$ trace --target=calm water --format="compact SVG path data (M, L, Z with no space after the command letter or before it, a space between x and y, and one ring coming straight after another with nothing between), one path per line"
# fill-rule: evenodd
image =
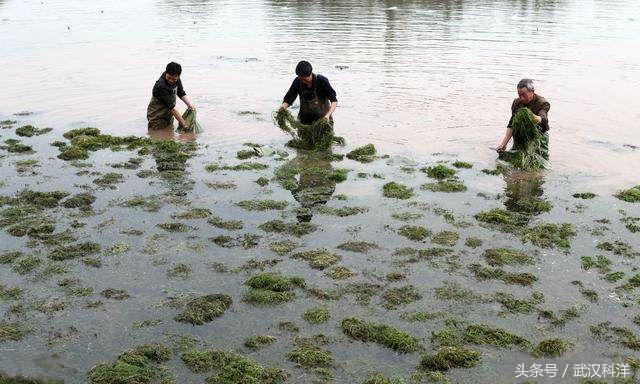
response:
M42 258L43 264L27 276L14 273L9 265L0 265L0 283L24 288L25 320L33 329L23 340L0 344L0 372L63 378L69 383L86 383L86 372L97 363L114 360L119 353L138 344L169 339L176 334L197 337L203 346L239 350L259 362L285 368L293 374L290 383L314 383L316 376L288 361L284 355L292 348L294 335L277 329L279 321L296 321L303 336L323 332L336 341L327 346L336 361L334 383L360 383L373 371L407 376L419 362L418 353L401 355L372 343L353 342L341 333L338 322L349 315L396 326L419 337L427 352L432 352L431 332L445 328L444 319L412 324L398 318L405 311L445 311L455 318L506 328L535 342L552 337L565 337L573 346L557 363L609 363L634 353L620 346L595 340L588 327L606 321L638 331L633 322L640 296L634 291L620 293L614 288L636 273L636 261L595 248L604 241L622 240L639 251L638 234L625 229L620 219L640 216L638 205L614 199L611 192L638 184L640 103L635 99L640 85L640 4L636 1L389 1L385 2L205 1L119 1L96 5L83 1L0 1L0 52L5 88L0 106L0 121L24 110L35 112L18 120L55 128L49 135L21 139L37 151L35 155L0 154L0 195L10 196L22 189L88 191L97 196L92 214L58 207L50 212L60 232L77 220L87 225L72 232L79 240L100 242L103 267L97 269L69 260L65 274L40 279L50 249L0 230L0 253L17 249ZM334 281L300 261L286 256L272 271L304 276L310 286L334 290L356 281L381 285L369 306L358 305L349 293L337 301L322 301L301 293L295 301L276 307L255 307L242 302L245 279L255 273L232 271L252 259L275 258L268 244L288 237L263 232L258 226L271 219L296 220L297 197L274 182L260 189L253 181L261 176L270 178L283 162L264 157L270 168L259 172L206 172L205 163L234 163L233 154L246 141L283 145L288 138L272 125L271 117L293 77L293 69L299 59L310 59L318 72L328 76L338 92L337 133L347 138L349 148L369 142L392 158L364 165L347 159L330 166L351 169L347 182L337 183L327 207L365 206L369 212L344 218L314 214L319 230L298 240L301 250L331 247L346 241L371 241L382 246L366 255L335 250L356 276L345 282ZM183 80L206 130L197 140L205 144L190 162L186 181L135 177L137 170L112 169L110 164L128 160L133 153L104 151L91 154L92 167L88 172L54 158L59 150L49 144L69 128L92 125L114 134L146 134L146 109L152 85L170 59L183 63ZM550 100L552 169L538 186L480 173L495 164L492 150L503 134L518 79L534 77L540 93ZM474 213L508 205L515 191L525 196L541 196L554 207L531 222L572 223L578 232L569 252L540 248L477 223ZM551 327L536 314L506 314L496 301L467 304L436 299L432 290L452 281L488 297L501 290L525 299L534 291L544 292L546 302L539 307L557 312L579 304L585 311L562 327ZM399 211L421 214L408 223L461 234L453 248L454 259L400 265L395 248L437 246L428 241L416 243L397 235L401 222L390 217ZM534 274L539 281L527 288L477 280L467 266L483 261L482 252L489 247L514 247L536 256L537 264L511 269ZM548 362L521 351L473 345L484 354L480 366L452 371L447 375L456 383L513 383L516 363ZM222 317L204 326L194 327L173 321L178 309L166 305L170 297L191 297L214 292L231 294L234 306ZM457 171L469 190L455 194L422 191L419 185L430 181L418 168L454 158L474 162L473 168ZM190 208L206 208L227 219L243 220L242 231L227 231L208 225L204 219L183 222L196 227L185 233L166 233L155 226ZM392 312L381 307L381 290L408 284L415 285L425 298ZM611 270L625 271L625 280L609 284L597 270L581 270L580 256L604 253L612 260ZM260 234L262 238L255 249L221 248L208 239L220 235ZM288 200L289 206L281 212L246 212L233 204L241 199ZM415 189L416 196L409 201L382 198L382 184L397 180ZM70 276L95 289L90 297L68 297L57 283ZM257 353L241 348L246 337L267 333L277 335L278 343ZM330 308L332 320L314 327L300 320L303 312L318 305ZM98 175L111 172L123 172L126 181L113 190L99 188L92 182ZM162 205L158 213L122 207L121 202L141 195ZM169 365L180 383L203 382L205 375L192 375L176 356ZM187 280L169 278L166 271L179 263L188 263L194 271ZM111 287L126 290L133 297L121 302L104 299L98 292ZM599 294L599 302L590 304L571 282L578 279ZM39 159L34 174L17 172L18 160ZM576 190L598 192L596 199L585 201L570 197ZM234 182L237 190L213 190L206 182ZM393 284L384 278L390 272L405 272L408 279ZM474 249L463 245L468 237L483 238L484 246ZM162 323L139 330L134 322L158 319ZM12 301L0 301L1 319L11 318L8 309ZM445 220L440 209L446 209L468 225ZM85 300L104 300L104 308L85 309ZM41 307L67 301L65 309L47 312ZM156 162L146 155L140 169L154 169ZM211 263L224 263L232 272L217 272ZM13 130L0 130L1 141L15 137ZM130 228L141 230L141 235L122 235ZM108 251L123 244L130 247L121 252ZM346 203L335 198L342 193L348 196ZM605 225L593 221L604 218L612 220ZM187 196L174 197L176 187Z
M435 152L455 152L469 160L491 162L495 155L488 149L500 141L518 79L529 76L537 81L538 92L551 101L553 171L563 174L582 174L606 191L637 181L634 177L640 151L627 145L640 146L637 123L640 113L637 90L640 86L640 3L634 0L608 1L364 1L360 2L246 1L119 1L98 3L74 0L52 1L0 1L0 53L3 65L5 90L0 112L4 116L23 110L36 111L38 120L60 128L90 124L115 133L145 133L145 112L153 83L170 59L183 63L185 88L199 108L199 116L208 131L200 139L215 146L251 139L278 142L286 140L271 124L271 115L292 80L295 65L300 58L313 62L316 71L329 77L338 93L337 131L353 143L372 142L383 150L418 156ZM238 115L239 111L259 111L261 119Z

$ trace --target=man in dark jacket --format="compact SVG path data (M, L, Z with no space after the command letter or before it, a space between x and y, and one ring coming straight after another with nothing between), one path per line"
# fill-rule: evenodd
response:
M522 79L517 86L518 97L513 101L511 109L512 114L507 126L505 135L500 145L496 148L498 152L504 152L513 135L512 125L514 117L519 109L525 107L529 109L533 112L539 130L546 136L549 129L548 113L550 109L550 103L543 97L535 93L535 88L532 79Z
M163 129L169 127L173 128L174 117L177 119L181 127L186 127L186 123L181 114L176 107L176 101L178 96L190 109L196 109L191 103L184 90L180 77L182 70L180 64L171 61L166 67L165 71L156 82L153 88L152 96L147 109L148 128L151 130Z
M298 116L300 122L306 125L311 124L321 118L326 118L333 123L332 114L335 110L337 106L336 92L331 86L327 78L318 74L313 74L311 64L306 61L301 61L297 64L295 72L297 76L293 81L288 91L284 97L282 108L287 109L300 95L300 110Z

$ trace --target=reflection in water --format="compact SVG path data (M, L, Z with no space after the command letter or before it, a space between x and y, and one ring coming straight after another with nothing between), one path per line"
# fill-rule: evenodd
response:
M195 181L189 178L190 173L187 170L187 160L192 157L197 147L194 134L186 134L176 135L172 129L164 129L162 130L149 130L149 136L153 139L161 141L151 153L155 160L156 164L156 168L162 181L169 195L176 196L186 196L194 187Z
M550 207L548 202L542 198L544 192L543 185L545 181L542 173L518 172L513 172L504 176L506 184L505 190L507 198L505 204L507 210L517 212L529 214L537 214L548 211Z
M326 204L330 199L335 190L336 184L334 177L334 170L331 164L331 152L310 152L297 150L297 156L276 170L276 176L283 187L290 190L295 200L299 202L300 206L297 213L297 219L301 222L309 222L312 218L314 212L318 207Z

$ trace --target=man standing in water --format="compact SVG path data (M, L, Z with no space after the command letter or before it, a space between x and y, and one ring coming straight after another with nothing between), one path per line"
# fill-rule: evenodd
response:
M181 127L186 127L186 123L181 114L176 107L176 100L178 96L190 109L196 109L191 103L184 90L180 77L182 70L180 64L171 61L166 67L165 71L156 82L153 88L152 97L147 109L148 129L153 130L163 129L169 127L173 127L174 116L177 119Z
M313 74L311 64L306 61L301 61L297 64L295 72L297 76L293 81L288 91L284 97L282 108L287 109L295 100L297 96L300 96L300 108L298 118L302 124L309 125L322 118L326 118L333 124L332 114L335 110L337 106L337 100L335 91L330 84L327 78L319 74Z
M535 88L532 79L522 79L517 85L518 98L513 101L511 109L512 113L506 131L505 135L501 143L496 149L499 152L504 152L513 135L513 120L515 115L519 109L525 107L529 109L533 112L535 121L546 139L545 142L548 143L548 137L546 132L549 130L548 115L550 104L545 98L535 93Z

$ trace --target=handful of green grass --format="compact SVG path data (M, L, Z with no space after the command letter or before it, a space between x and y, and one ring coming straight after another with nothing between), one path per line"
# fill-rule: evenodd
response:
M333 127L329 120L325 118L318 119L312 124L308 125L300 123L287 109L281 108L275 113L274 120L276 125L286 133L292 136L292 140L287 143L289 147L311 150L324 150L330 148L331 144L334 140Z
M188 125L185 127L178 127L178 132L193 133L198 133L202 132L202 127L197 120L196 115L196 110L189 108L183 113L182 117Z
M513 135L514 143L512 149L501 154L500 158L510 163L516 168L524 170L540 170L546 168L548 159L548 137L541 132L538 127L533 112L527 108L522 108L517 111L512 123Z

